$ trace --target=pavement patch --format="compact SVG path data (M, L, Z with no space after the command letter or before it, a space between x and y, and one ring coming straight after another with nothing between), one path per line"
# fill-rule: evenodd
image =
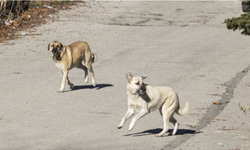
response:
M171 143L167 145L162 149L173 149L180 145L186 141L190 138L194 136L198 133L201 133L201 129L202 129L205 127L226 107L227 103L229 103L230 99L232 99L234 94L234 90L240 82L243 77L247 74L250 69L250 66L249 66L237 74L236 75L236 76L229 81L224 84L227 88L226 87L226 92L222 94L222 98L220 101L221 104L219 105L215 104L211 105L210 109L208 111L201 119L196 127L197 128L195 132L190 134L191 133L184 133L185 135L174 140L168 143ZM223 128L219 130L235 130L233 129L234 128L230 129Z

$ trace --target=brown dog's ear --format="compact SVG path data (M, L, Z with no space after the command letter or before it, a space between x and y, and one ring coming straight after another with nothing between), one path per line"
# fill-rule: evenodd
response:
M133 77L131 73L127 73L126 76L129 83L131 82Z
M141 76L143 80L147 78L147 76L143 77L144 76Z
M63 50L63 45L64 44L60 43L60 50Z

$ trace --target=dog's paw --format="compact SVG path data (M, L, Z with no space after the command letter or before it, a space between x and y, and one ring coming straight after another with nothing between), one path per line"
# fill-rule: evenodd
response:
M85 83L88 83L89 79L88 80L88 75L85 79Z
M155 137L162 137L162 135L158 134L156 134Z
M57 89L57 93L62 93L63 91L63 89L61 87L58 91Z
M119 129L120 129L123 127L121 126L116 127Z
M95 88L96 87L96 83L97 84L95 80L93 78L92 80L92 84Z
M159 133L160 134L156 134L155 137L162 137L164 133L163 134ZM169 133L165 133L165 135L169 135Z
M128 130L131 131L133 128L133 126L130 126Z
M71 84L70 87L71 90L75 89L74 88L74 84Z

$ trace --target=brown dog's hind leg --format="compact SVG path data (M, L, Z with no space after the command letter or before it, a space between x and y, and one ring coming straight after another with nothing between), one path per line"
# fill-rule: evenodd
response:
M83 70L85 73L85 83L88 83L88 71L86 67L81 63L79 63L76 67Z
M92 77L92 83L94 87L96 86L96 82L93 69L92 67L92 63L89 61L90 62L86 62L86 65L90 72Z

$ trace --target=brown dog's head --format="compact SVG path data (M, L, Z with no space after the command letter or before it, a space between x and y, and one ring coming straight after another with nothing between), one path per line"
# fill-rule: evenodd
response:
M64 48L62 44L61 43L57 41L52 41L54 42L49 43L48 48L49 51L52 56L57 57L60 55L62 57L63 52L64 54Z
M128 82L127 86L131 91L132 93L137 94L144 94L146 90L145 84L143 82L144 79L146 79L146 77L138 76L132 76L132 74L131 73L127 73L126 75Z

